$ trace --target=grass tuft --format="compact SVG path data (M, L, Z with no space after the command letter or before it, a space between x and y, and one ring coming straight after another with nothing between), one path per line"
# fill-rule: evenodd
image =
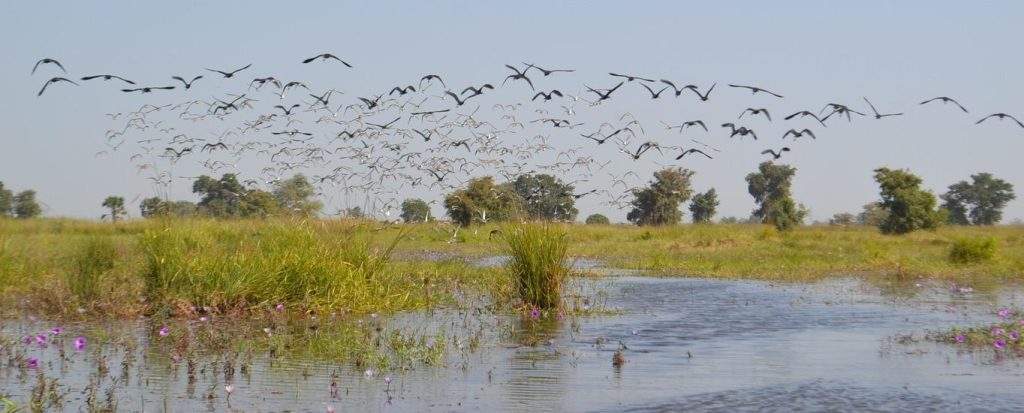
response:
M997 249L996 240L992 237L977 237L973 238L959 238L953 241L949 254L949 261L955 264L973 264L991 261L995 256Z
M560 308L562 288L571 271L567 262L568 240L566 232L560 227L553 224L535 224L528 223L516 225L504 231L508 254L510 258L507 264L520 299L525 303L544 309Z

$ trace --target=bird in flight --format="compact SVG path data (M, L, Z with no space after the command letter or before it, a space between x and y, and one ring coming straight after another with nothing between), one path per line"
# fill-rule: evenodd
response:
M770 114L766 108L747 108L739 115L738 119L743 117L745 114L750 113L753 117L759 114L763 114L771 122L771 118Z
M693 91L699 95L699 92L696 91L696 86L691 84L692 85L686 85L681 88L677 88L674 83L666 79L661 79L660 82L670 86L674 92L676 97L679 97L683 91L688 89Z
M649 87L645 84L641 84L651 95L651 99L657 99L660 97L661 93L670 88L668 87L670 86L666 86L656 92L654 91Z
M287 108L281 105L277 105L273 108L277 108L282 110L286 116L291 115L292 111L296 108L300 107L300 105L298 104L293 104L293 105Z
M693 148L685 150L684 151L674 159L679 160L680 160L685 156L692 153L698 153L702 155L703 155L709 159L714 159L711 156L699 149Z
M731 130L730 134L730 138L734 137L737 135L743 136L750 135L756 140L758 139L756 134L753 130L749 129L744 126L737 127L732 123L725 123L720 126L724 128L728 128Z
M392 95L397 92L400 95L404 95L410 92L414 92L417 90L411 85L407 85L409 86L403 87L405 88L397 86L391 89L390 93L389 91L389 96Z
M517 80L524 80L531 86L531 90L535 90L534 86L532 82L526 75L527 69L522 71L510 65L506 64L505 67L506 67L514 72L506 77L502 84L503 86L508 79Z
M751 90L753 95L759 93L757 92L762 92L774 96L778 98L783 98L783 96L765 89L758 87L754 86L742 85L729 84L728 86L736 88L743 88Z
M544 76L548 76L554 73L562 72L569 73L574 72L574 69L545 69L531 63L526 63L522 63L528 66L526 70L532 69L530 68L536 69L541 72Z
M427 81L436 80L441 83L443 87L447 87L442 79L442 78L435 74L430 74L423 76L420 80L419 85L422 89L422 85L424 81Z
M136 83L132 81L119 76L108 74L104 74L102 75L94 75L82 77L80 80L85 81L93 80L94 79L101 78L104 80L108 81L113 79L117 79L122 81L126 83L134 85Z
M77 86L80 84L63 77L54 77L45 82L41 89L37 94L37 97L42 95L50 84L61 82L65 82L73 84Z
M865 97L862 98L868 103L868 104L874 114L874 115L876 119L881 119L885 117L895 116L899 116L904 114L902 113L891 113L883 114L879 113L872 103Z
M175 89L175 86L164 86L162 87L145 87L125 89L121 89L122 92L129 93L135 92L146 93L150 93L154 90L170 90Z
M1014 121L1018 125L1024 129L1024 124L1019 120L1013 116L1005 113L995 113L987 116L977 121L976 124L980 124L985 121L991 118L996 118L1000 120L1004 120L1004 119L1008 118Z
M584 85L590 91L598 95L599 98L598 101L606 100L610 98L612 93L624 84L624 82L621 82L614 87L610 89L606 89L604 93L598 90L592 88L588 86Z
M42 64L53 64L59 67L63 71L61 72L67 73L66 69L63 66L60 62L54 59L50 58L43 58L36 62L32 70L31 74L34 74L38 68Z
M657 143L652 141L642 143L639 148L634 152L630 152L620 149L624 153L630 156L634 160L639 160L642 155L648 151L652 149L656 149L661 153L661 148Z
M931 102L936 100L940 101L945 104L951 102L961 109L965 113L969 113L967 109L954 99L944 96L940 96L920 102L919 105L924 105Z
M791 148L787 147L783 147L777 152L771 149L767 149L761 152L762 155L766 154L770 154L773 158L775 160L781 158L782 154L785 152L789 152Z
M536 100L539 97L543 97L545 101L551 100L553 95L563 97L563 94L559 90L555 89L546 93L542 91L535 94L531 100L532 101Z
M701 100L702 101L707 101L711 93L717 84L718 83L714 83L708 90L705 94L702 95L697 89L696 87L695 87L691 89Z
M312 62L318 59L325 61L332 59L336 60L341 63L347 67L352 68L353 66L341 59L334 55L330 53L323 53L318 55L308 58L302 61L303 64L307 64Z
M179 76L172 76L172 80L177 80L183 84L185 89L190 89L193 84L198 80L203 78L204 77L200 75L195 77L189 81L187 81L183 78Z
M389 129L387 128L401 119L401 117L398 117L393 120L385 124L378 124L367 122L365 123L368 125L374 126L379 128L380 129L384 130L385 129Z
M782 139L786 139L788 136L792 135L794 138L794 140L805 135L809 136L813 139L817 138L811 130L805 128L799 131L795 129L788 129L782 137Z
M656 80L641 77L633 75L619 74L610 72L609 75L616 77L626 78L626 81L631 82L635 80L640 80L648 82L653 82Z
M231 78L236 74L252 66L251 62L250 64L247 65L241 68L237 69L233 71L227 72L219 70L206 68L206 70L213 72L219 73L225 78Z
M680 133L682 132L684 128L687 128L695 126L699 126L706 131L708 131L706 124L701 120L690 121L684 122L679 125L669 125L662 122L666 127L669 130L678 128Z
M817 115L811 112L804 110L805 111L800 111L792 114L783 118L786 120L790 120L797 116L801 117L810 117L814 119L820 123L823 127L827 127L826 126L821 118Z
M493 85L489 84L484 84L478 87L469 86L462 90L461 94L465 94L468 92L473 92L473 94L465 99L472 97L483 94L485 89L489 89L493 90L494 89Z
M450 96L456 101L457 105L457 106L461 106L467 102L468 100L477 95L472 95L464 99L460 99L460 97L454 93L450 91L446 91L445 94Z

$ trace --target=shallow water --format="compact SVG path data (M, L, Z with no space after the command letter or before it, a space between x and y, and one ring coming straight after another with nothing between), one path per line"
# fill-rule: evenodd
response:
M239 373L229 380L237 387L228 404L224 391L225 376L216 363L203 362L196 383L188 385L183 365L171 363L167 355L141 349L124 383L112 384L108 378L99 385L99 399L112 387L120 411L324 411L329 404L339 411L732 411L743 410L924 411L949 410L1024 411L1023 364L1015 357L998 357L994 351L967 351L919 340L926 330L993 321L996 306L1022 303L1018 288L1007 288L996 294L951 294L943 286L911 288L898 295L880 293L880 289L851 279L804 285L774 285L762 282L626 277L581 282L584 291L600 291L606 306L621 310L616 315L588 316L536 325L532 334L498 334L521 320L473 313L445 312L400 315L387 321L392 328L413 328L421 332L484 329L489 332L482 349L473 353L452 346L446 368L421 366L406 372L383 371L369 376L354 367L313 362L254 360L248 374ZM78 411L86 396L82 393L96 367L79 353L61 367L52 348L34 349L49 377L58 377L66 392L64 411ZM0 368L0 392L22 403L35 379L8 365ZM11 336L23 335L44 327L7 321L0 334ZM610 359L621 343L625 346L626 365L614 369ZM339 371L340 397L332 398L329 389L331 372ZM108 361L112 377L122 377L118 357ZM382 379L386 374L395 380L388 387ZM908 333L917 339L893 340Z

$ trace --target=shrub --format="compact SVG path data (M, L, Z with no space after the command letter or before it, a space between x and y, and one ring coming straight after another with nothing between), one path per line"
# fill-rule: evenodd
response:
M507 267L512 276L517 293L524 303L544 309L552 309L560 306L562 285L570 273L570 269L566 261L568 243L565 231L556 226L548 224L521 224L503 231L510 258Z
M84 240L71 257L73 271L65 272L65 280L69 289L81 303L87 303L98 297L104 276L115 267L118 254L116 245L109 237L101 235L95 235Z
M586 217L585 223L589 225L606 225L610 224L610 220L605 216L601 214L593 214Z
M996 240L991 237L981 237L977 238L962 238L954 240L949 253L949 260L954 263L959 264L968 264L984 262L992 259L996 253L997 247Z

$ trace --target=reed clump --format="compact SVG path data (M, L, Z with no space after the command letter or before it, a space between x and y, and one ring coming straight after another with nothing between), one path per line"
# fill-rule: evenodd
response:
M395 295L393 288L402 285L385 269L397 239L382 250L372 250L365 239L350 236L328 236L307 223L279 222L255 225L218 223L201 221L180 223L146 231L141 237L140 246L147 258L144 273L145 290L150 298L166 304L210 307L222 310L272 305L276 303L295 303L311 309L352 310L356 311L388 307L388 298Z
M950 249L949 256L950 262L957 264L972 264L986 262L993 259L997 250L997 244L995 238L990 237L966 237L958 238L954 240Z
M554 224L543 224L525 223L512 226L503 231L504 238L509 259L507 266L519 297L526 304L545 309L560 308L562 288L571 271L568 262L568 238L564 229Z

